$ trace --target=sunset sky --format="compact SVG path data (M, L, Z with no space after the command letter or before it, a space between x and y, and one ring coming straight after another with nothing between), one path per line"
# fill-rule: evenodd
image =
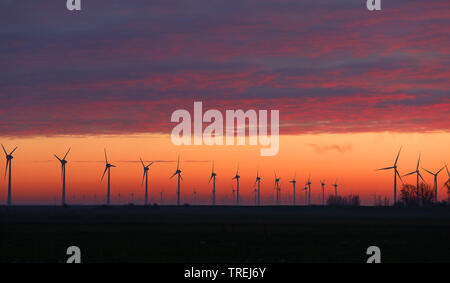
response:
M111 1L82 1L82 12L68 11L64 1L0 1L0 140L9 150L18 145L13 162L13 204L29 204L60 203L60 166L53 154L62 155L72 146L67 169L67 202L92 203L96 193L98 203L103 202L107 183L99 181L104 169L103 148L107 149L111 162L119 167L112 169L112 202L116 204L119 191L123 202L129 201L132 191L140 204L143 200L142 169L138 158L156 162L150 169L150 201L159 201L159 192L164 191L165 203L175 203L176 179L168 180L176 169L176 156L181 155L183 175L182 201L191 203L194 185L202 203L210 203L211 187L208 183L213 159L216 166L218 203L230 203L234 173L240 163L242 203L253 204L253 184L259 167L264 204L272 204L274 169L280 175L283 203L288 204L292 198L292 187L287 181L297 173L297 203L304 203L304 184L311 173L313 202L319 204L321 199L320 179L326 179L328 184L338 180L340 194L360 194L364 204L373 204L373 193L393 199L393 171L375 172L376 168L392 166L399 148L404 147L399 163L400 174L414 171L420 153L424 169L436 171L450 161L450 6L448 1L382 1L382 11L368 12L365 0L328 0L306 1L283 0ZM169 135L175 124L170 122L171 113L178 109L192 110L194 101L202 101L204 109L280 110L280 152L274 157L260 157L260 146L173 146ZM6 202L7 179L0 178L0 202ZM448 177L444 171L439 177L439 188ZM423 171L425 180L432 185L432 176ZM403 181L414 184L415 176L407 176ZM3 156L0 161L2 176L6 161ZM446 198L445 190L439 189L439 199ZM332 187L327 184L327 194L332 193Z

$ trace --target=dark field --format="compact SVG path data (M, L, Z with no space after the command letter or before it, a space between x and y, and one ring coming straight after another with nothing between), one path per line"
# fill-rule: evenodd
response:
M450 211L449 207L417 208L353 207L344 208L322 207L182 207L165 206L161 207L121 206L104 207L98 206L53 207L41 206L19 206L15 207L0 207L0 262L66 262L66 247L75 245L81 248L82 262L151 262L214 263L226 262L247 263L312 262L366 262L366 248L373 245L380 247L382 262L450 262Z

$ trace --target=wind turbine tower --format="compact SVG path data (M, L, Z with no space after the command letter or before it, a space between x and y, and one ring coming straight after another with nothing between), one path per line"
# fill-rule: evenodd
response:
M62 204L63 206L66 205L66 165L67 163L66 158L71 149L69 148L68 150L62 159L60 158L55 154L54 156L58 159L61 164L61 168L62 184Z
M147 205L148 205L148 177L149 167L155 162L152 162L147 165L145 165L141 157L140 160L143 167L143 176L142 182L143 184L145 178L145 195L144 204Z
M378 171L383 170L387 170L394 169L394 206L397 202L397 176L399 177L402 182L403 183L402 179L397 169L397 164L402 148L400 148L400 149L397 156L393 166L384 168L378 169Z
M6 160L5 177L5 179L8 172L8 190L7 205L10 206L11 204L12 193L11 188L11 178L12 172L11 174L12 167L12 163L13 155L12 155L17 149L17 147L16 147L8 154L3 145L2 144L2 148L5 154Z
M324 181L320 181L322 188L322 205L325 205L325 179Z
M236 189L236 205L239 206L239 181L240 177L238 172L239 170L239 165L238 165L236 173L236 175L232 178L233 180L236 179L237 186Z
M181 174L182 171L180 170L179 166L180 160L180 156L178 156L177 166L177 170L175 172L170 178L172 178L176 175L178 175L178 179L177 194L177 205L180 205L180 181L183 180Z
M436 173L432 173L432 172L428 170L423 168L425 171L434 176L434 182L435 196L434 194L435 198L435 202L437 203L437 192L438 194L437 185L437 179L438 175L445 167L445 166L443 167L438 171Z
M417 165L416 170L412 172L405 175L403 176L407 176L411 175L416 174L417 185L416 190L417 202L419 205L420 200L419 189L419 178L421 178L423 182L425 182L423 178L420 173L419 168L421 156L419 154L419 157Z
M260 187L261 177L259 175L259 169L257 172L256 182L255 180L255 186L257 183L257 206L260 206Z
M296 204L296 181L295 176L296 178L296 174L295 172L293 179L294 180L288 181L293 184L293 206L297 205Z
M107 194L107 200L106 198L107 205L110 205L110 168L115 167L117 167L116 166L109 163L108 160L107 156L106 149L104 149L105 159L106 163L104 172L101 179L102 181L106 173L108 173Z
M337 183L337 178L334 184L331 185L334 187L335 193L335 197L337 197L338 196L337 191L338 184Z
M308 204L311 205L311 184L312 184L310 180L310 175L307 182L308 183L306 183L308 187Z
M275 177L275 181L276 197L276 204L279 205L280 205L280 190L279 183L280 179L281 178L277 177L275 170L274 173Z
M215 206L216 204L216 191L215 187L216 179L216 174L214 170L214 160L212 166L212 171L211 176L208 183L210 183L212 179L213 180L213 184L212 197L212 205Z

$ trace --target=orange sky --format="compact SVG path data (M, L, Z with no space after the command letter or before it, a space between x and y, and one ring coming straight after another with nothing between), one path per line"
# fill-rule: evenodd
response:
M73 148L68 157L67 174L67 187L68 203L80 203L85 194L85 203L93 203L93 196L97 194L97 203L104 201L107 183L99 181L104 168L103 147L107 148L110 162L118 166L112 169L111 185L112 203L117 203L119 191L123 203L130 200L130 195L133 191L137 203L143 203L142 169L140 163L135 162L141 155L144 160L162 160L171 162L157 162L151 168L149 177L151 202L159 201L159 192L163 190L166 204L175 203L176 178L169 180L170 175L175 171L177 154L181 153L181 168L183 172L182 201L192 202L194 184L199 194L199 203L210 204L211 186L207 184L211 171L211 160L215 160L217 176L217 203L231 202L232 178L239 162L241 179L241 204L253 204L253 185L258 167L260 171L263 202L272 205L272 198L275 169L281 178L282 204L289 204L292 197L292 186L287 181L297 172L297 204L304 204L304 194L301 190L310 172L312 181L312 202L318 204L322 201L319 180L325 178L330 185L338 177L339 194L360 193L364 204L373 204L373 193L389 197L392 202L393 176L391 171L377 172L373 169L392 165L399 147L404 146L399 162L399 170L402 175L414 171L419 153L422 152L422 166L434 172L450 160L450 133L369 133L365 134L333 134L281 136L279 155L272 157L260 157L260 146L173 146L168 135L102 136L17 138L0 138L9 151L16 145L20 148L14 153L13 168L13 204L44 204L60 202L61 188L60 165L52 154L63 155L69 146ZM0 178L0 201L5 204L7 191L7 179ZM432 184L433 179L427 172L422 173L428 183ZM404 177L404 182L415 183L415 176ZM445 172L439 176L439 187L447 177ZM445 190L439 190L439 199L446 197ZM5 166L5 158L0 158L0 165L3 171ZM332 193L333 188L327 184L327 194Z

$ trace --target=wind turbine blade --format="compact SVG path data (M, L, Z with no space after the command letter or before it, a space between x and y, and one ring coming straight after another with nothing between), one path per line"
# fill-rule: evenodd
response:
M450 179L450 173L447 165L445 166L446 168L446 170L449 177Z
M16 151L18 147L16 147L11 151L10 155L11 155Z
M212 163L212 173L214 173L214 160Z
M436 174L436 175L440 173L445 167L445 166L441 168Z
M180 155L178 155L177 168L177 172L179 169L179 167Z
M208 182L208 185L212 179L213 179L213 177L212 175Z
M181 174L179 175L181 180L184 181L184 180Z
M419 172L418 174L420 178L421 178L424 183L426 183L421 174Z
M416 169L417 171L419 169L420 159L421 159L421 155L419 155L419 157Z
M146 167L141 157L140 159L141 163L143 167Z
M415 174L417 172L415 171L410 173L409 173L405 175L403 175L403 177Z
M148 168L155 162L152 162L145 167Z
M11 160L7 159L5 170L4 180L5 178L6 180L6 178L8 167L10 161Z
M401 181L403 184L403 182L402 178L397 170L395 170L395 171L397 175Z
M397 165L398 160L402 149L402 147L401 147L398 153L397 157L395 161L394 166Z
M65 160L71 149L71 146L66 153L63 159L64 160Z
M424 168L422 168L422 169L432 175L436 175L435 174Z
M106 164L108 164L108 160L107 156L106 149L104 149L105 158Z
M142 181L142 183L141 186L144 182L145 176L147 172L148 171L144 171Z
M62 160L55 154L54 156L61 162Z
M378 171L383 170L387 170L395 168L393 167L388 167L384 168L376 169Z
M106 167L103 173L101 180L102 181L108 169L107 167Z
M8 155L2 143L1 145L3 150L6 156L7 155Z
M177 173L176 171L170 178L170 179L174 177Z

